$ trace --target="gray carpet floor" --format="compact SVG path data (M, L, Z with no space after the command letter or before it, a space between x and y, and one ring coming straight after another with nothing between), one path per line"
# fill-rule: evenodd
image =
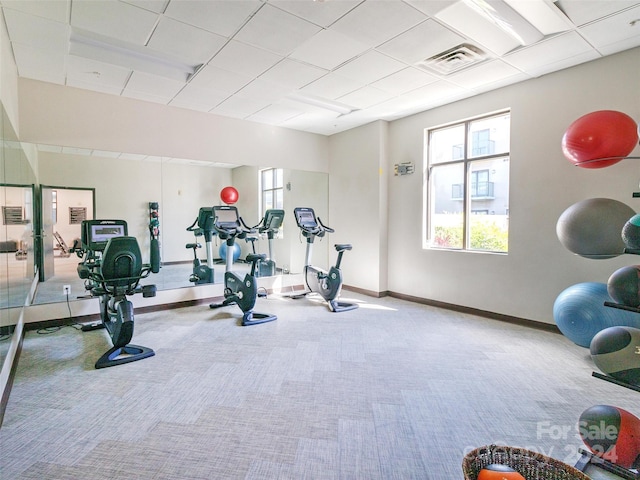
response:
M92 365L111 345L105 331L82 332L69 326L50 334L27 332L17 374L0 433L0 476L1 480L134 479L174 480L245 479L462 479L461 461L465 453L481 445L496 443L528 448L573 465L578 458L577 421L582 411L595 404L613 404L640 416L640 394L590 376L594 367L587 351L559 334L421 305L388 297L378 299L343 291L343 298L358 301L360 309L337 314L329 312L324 303L310 299L293 300L274 296L259 300L257 310L278 314L278 321L255 326L239 327L240 310L235 306L213 311L207 305L137 315L134 343L153 348L157 355L137 362L96 371Z

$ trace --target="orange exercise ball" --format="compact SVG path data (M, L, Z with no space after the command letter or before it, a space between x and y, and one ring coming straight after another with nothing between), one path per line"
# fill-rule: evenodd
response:
M489 464L480 471L477 477L477 480L526 480L523 476L514 469L507 465L501 464Z
M601 110L584 115L572 123L568 128L562 138L562 151L566 158L574 164L584 168L604 168L617 163L629 155L638 143L638 126L632 118L624 113L612 110Z

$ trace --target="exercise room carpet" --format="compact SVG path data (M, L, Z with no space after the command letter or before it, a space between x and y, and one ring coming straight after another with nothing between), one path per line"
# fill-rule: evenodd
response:
M236 306L213 311L206 305L137 315L133 343L153 348L157 355L137 362L98 370L93 369L94 361L111 346L105 330L84 332L68 327L47 335L28 331L0 436L0 477L4 480L74 480L349 479L462 479L461 460L466 451L491 442L529 448L574 465L578 457L577 421L583 410L595 404L613 404L640 416L640 393L591 377L593 366L587 351L555 333L449 311L387 297L378 299L343 291L361 304L359 310L331 314L324 304L307 299L293 300L274 296L259 300L257 310L278 314L278 321L249 327L238 326L240 311Z

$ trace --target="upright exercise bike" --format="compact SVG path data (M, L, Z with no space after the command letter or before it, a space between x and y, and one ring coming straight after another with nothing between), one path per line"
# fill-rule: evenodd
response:
M210 308L218 308L236 304L243 311L242 325L246 326L269 322L277 319L277 316L253 311L258 295L257 283L255 277L256 263L266 258L266 254L249 254L246 258L251 265L250 273L246 274L243 279L233 271L233 250L236 238L244 239L247 234L254 233L254 229L247 227L239 216L236 206L223 205L213 207L212 211L213 215L213 229L221 240L226 240L226 258L224 302L216 304L210 304Z
M188 280L196 285L203 284L214 283L214 282L213 239L215 232L213 228L213 216L211 207L201 207L198 216L192 225L187 227L187 231L193 232L196 239L200 236L204 236L206 252L206 265L202 264L197 254L197 249L201 248L201 244L197 242L186 244L185 248L193 250L193 271Z
M276 276L277 270L273 254L273 248L272 243L282 225L285 213L283 209L268 209L258 225L252 228L257 229L259 234L266 234L268 241L268 257L257 262L255 275L258 277ZM247 236L245 241L251 241L253 253L255 254L255 242L258 238L254 236Z
M335 248L338 253L336 264L330 268L328 272L311 264L313 245L315 238L322 238L327 233L334 233L333 229L323 224L321 220L317 218L312 208L299 207L294 209L294 215L298 226L307 243L305 259L304 274L306 285L309 290L303 294L295 295L294 298L299 298L313 292L320 294L324 300L328 302L329 307L332 312L343 312L358 308L357 304L338 301L342 286L342 273L340 269L341 260L344 252L352 249L352 244L335 244Z
M96 369L137 361L155 355L154 351L149 348L130 344L134 328L134 313L133 304L125 297L140 293L145 297L153 297L156 293L155 285L139 285L140 280L145 278L151 273L159 273L159 252L151 253L152 264L143 264L140 248L136 238L127 235L127 223L123 220L84 220L81 226L81 244L83 260L77 267L79 277L85 280L85 288L91 296L99 298L101 322L82 326L83 331L105 328L108 332L113 344L112 348L102 355L95 364ZM152 248L158 248L158 242L151 242Z

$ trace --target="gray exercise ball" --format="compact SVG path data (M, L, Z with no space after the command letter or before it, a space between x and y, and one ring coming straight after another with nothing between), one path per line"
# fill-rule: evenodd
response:
M621 234L622 229L631 216L635 214L634 210L627 205L617 200L604 198L591 198L573 204L562 213L557 222L556 231L558 238L565 248L578 255L593 259L604 259L618 256L624 253L625 246Z

